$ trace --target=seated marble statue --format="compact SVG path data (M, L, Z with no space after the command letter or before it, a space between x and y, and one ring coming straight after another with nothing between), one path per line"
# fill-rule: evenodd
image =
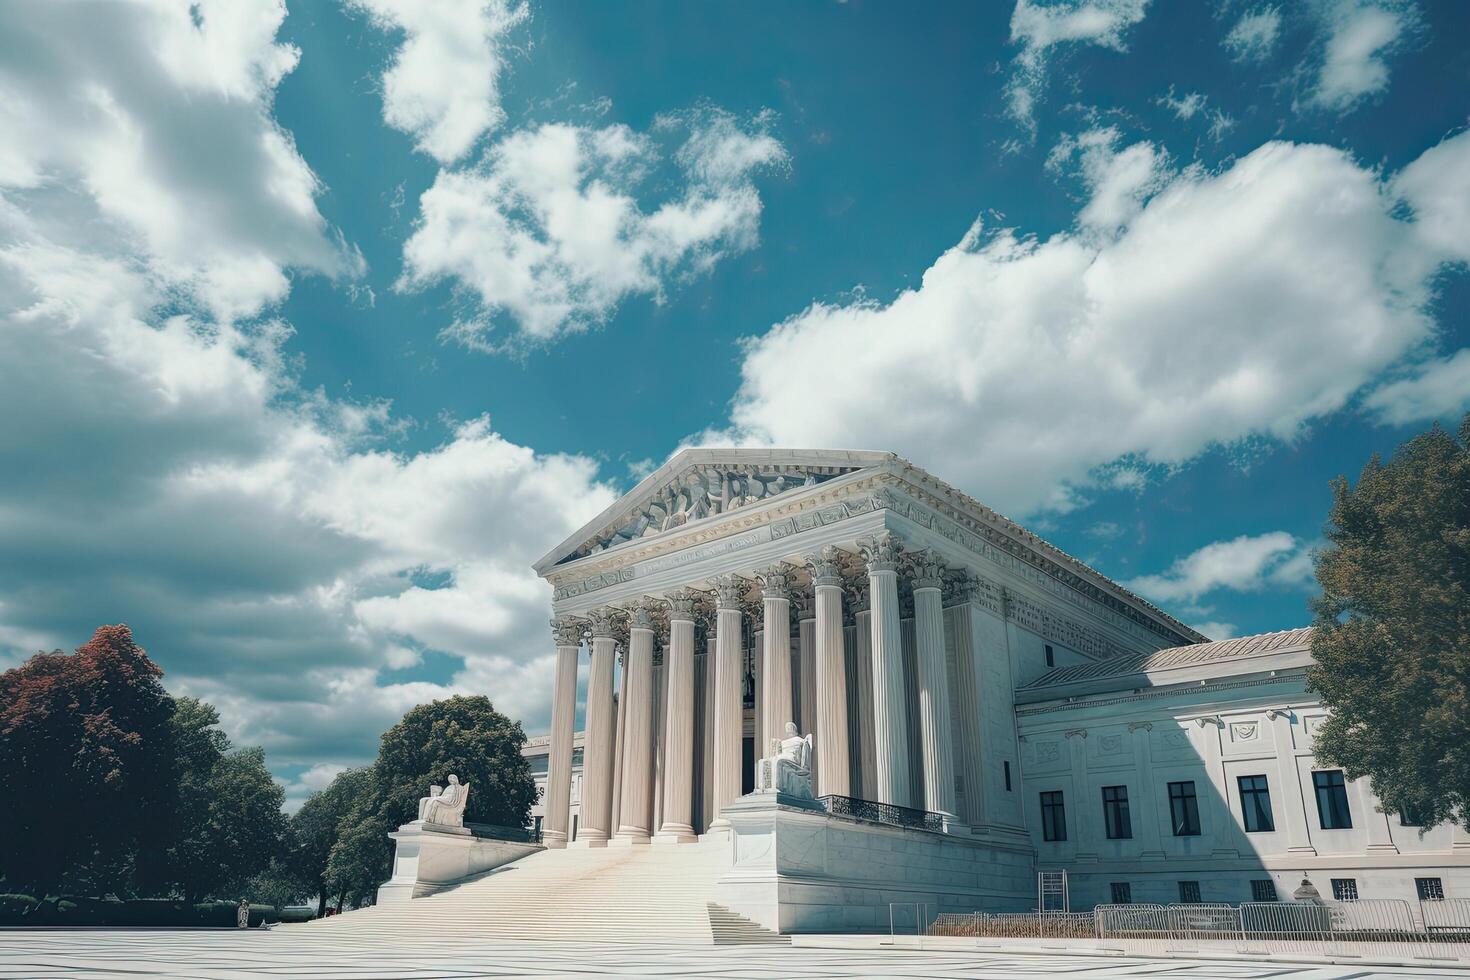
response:
M430 786L431 795L420 799L418 819L424 822L457 827L462 826L469 788L467 784L461 784L457 776L450 773L447 787Z
M774 790L782 794L805 799L812 799L811 765L813 754L812 735L800 736L794 723L788 722L785 726L785 738L771 738L771 756L760 760L757 784L757 790Z

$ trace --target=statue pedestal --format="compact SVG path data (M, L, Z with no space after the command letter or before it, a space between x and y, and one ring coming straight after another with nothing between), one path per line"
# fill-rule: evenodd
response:
M516 860L542 849L539 844L479 837L469 828L414 821L399 827L398 831L387 835L396 842L392 877L379 887L376 900L379 905L403 903L439 891L473 875L480 874Z

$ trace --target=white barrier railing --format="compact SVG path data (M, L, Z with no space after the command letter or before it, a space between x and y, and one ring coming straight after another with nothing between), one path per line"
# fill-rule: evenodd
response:
M1095 908L1097 934L1103 945L1137 953L1231 951L1247 954L1298 954L1391 959L1470 959L1470 901L1423 903L1418 920L1410 903L1402 900L1361 900L1318 904L1276 902L1272 903L1159 905L1106 905Z
M908 935L921 936L925 934L929 922L928 903L890 903L890 936L903 936Z

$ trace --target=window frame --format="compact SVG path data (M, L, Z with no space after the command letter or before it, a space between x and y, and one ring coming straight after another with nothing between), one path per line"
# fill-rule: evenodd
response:
M1128 905L1133 904L1131 893L1131 882L1110 882L1110 893L1112 900L1112 904Z
M1197 792L1194 779L1167 782L1167 789L1170 806L1172 832L1174 837L1198 837L1203 833L1199 813ZM1185 811L1183 815L1187 818L1181 830L1180 809ZM1176 786L1180 790L1176 796Z
M1324 830L1348 830L1353 828L1350 803L1347 794L1345 775L1341 769L1312 770L1312 778L1320 828Z
M1445 895L1443 887L1443 881L1441 877L1415 877L1415 884L1417 897L1420 902L1429 902L1445 901Z
M1266 879L1251 879L1252 902L1279 902L1280 900L1274 878ZM1271 897L1262 897L1267 894Z
M1243 830L1247 833L1275 833L1274 816L1271 804L1269 779L1266 774L1237 775L1237 791L1240 799ZM1261 781L1259 787L1253 783L1257 780ZM1251 785L1247 786L1247 781L1251 781ZM1251 806L1247 806L1248 798Z
M1012 782L1011 768L1009 760L1003 760L1003 771L1005 791L1009 792L1013 791Z
M1052 644L1044 644L1044 651L1045 665L1050 668L1055 666L1055 653Z
M1133 839L1128 792L1126 784L1101 787L1105 832L1107 840L1129 840Z
M1202 904L1201 889L1199 880L1178 880L1179 904Z
M1356 901L1360 898L1356 878L1332 878L1330 880L1333 897L1335 901L1343 902Z
M1042 791L1039 795L1041 810L1041 822L1044 842L1054 843L1067 841L1067 834L1064 791L1060 790Z

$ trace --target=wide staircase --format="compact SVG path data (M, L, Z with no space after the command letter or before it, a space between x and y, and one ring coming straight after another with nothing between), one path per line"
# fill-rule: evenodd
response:
M619 848L546 850L411 902L362 910L315 922L313 928L329 929L341 935L359 934L379 937L403 934L486 937L567 941L696 944L790 941L712 902L716 880L730 867L729 841L713 840L696 844Z

